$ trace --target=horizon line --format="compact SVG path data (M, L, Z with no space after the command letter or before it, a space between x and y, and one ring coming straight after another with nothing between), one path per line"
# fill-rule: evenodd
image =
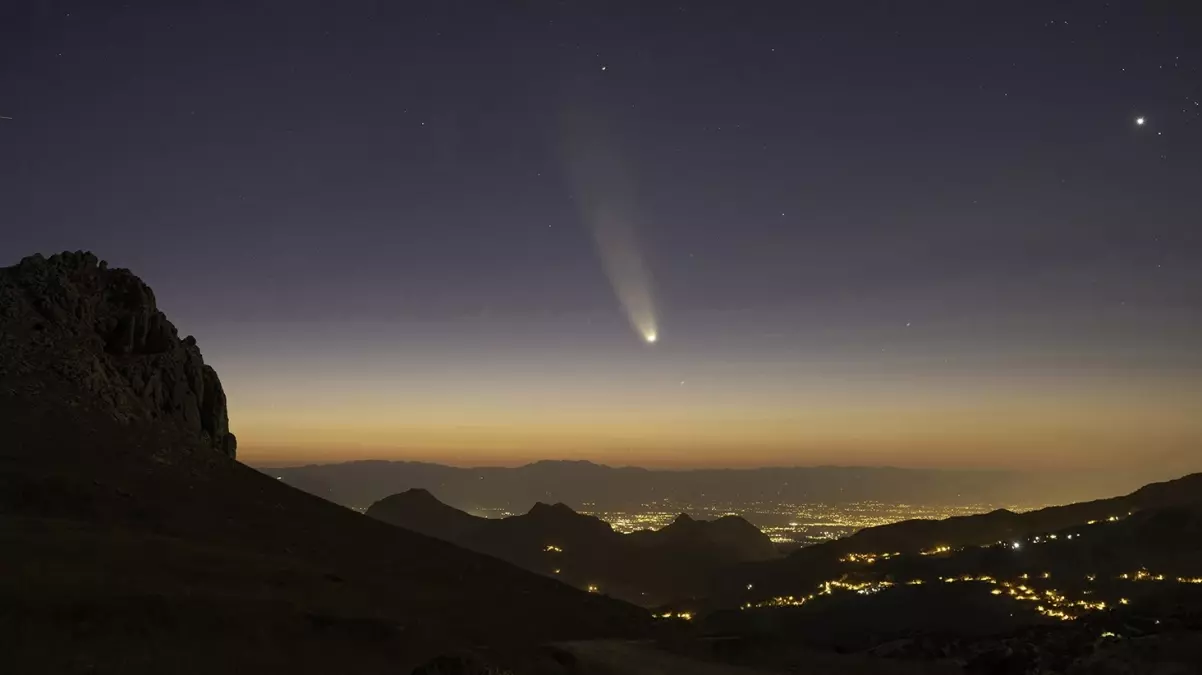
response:
M504 469L513 470L544 464L589 465L610 470L636 470L680 473L703 471L755 471L817 469L860 470L884 470L912 472L1006 473L1015 474L1027 474L1048 472L1048 468L966 467L943 466L927 467L909 467L890 465L841 464L811 464L744 466L641 466L632 464L614 465L587 459L542 459L509 463L483 464L459 464L412 459L358 458L339 461L313 462L290 462L286 461L242 462L248 466L257 469L289 469L375 463L425 465L464 470L493 470ZM1130 467L1089 468L1077 467L1064 467L1054 470L1095 473L1118 472L1130 472Z

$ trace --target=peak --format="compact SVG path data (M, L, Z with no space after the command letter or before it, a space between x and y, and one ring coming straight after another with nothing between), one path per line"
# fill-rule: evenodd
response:
M428 490L423 488L411 488L402 492L393 494L379 501L395 504L402 504L445 505L441 501Z
M597 464L588 460L539 460L532 463L525 465L525 468L540 469L587 469L608 468L603 465Z
M442 501L427 489L423 488L411 488L404 491L387 496L375 503L405 508L424 507L442 508L458 510Z
M746 519L739 515L735 514L726 514L714 520L715 523L750 524Z
M14 266L0 269L0 334L16 336L16 341L0 343L0 373L43 386L29 388L28 400L50 413L53 406L64 406L64 415L77 415L77 403L128 426L150 425L173 430L181 440L212 448L232 458L237 444L229 429L225 394L215 371L204 363L194 337L180 338L176 328L158 308L153 291L128 269L113 269L89 251L27 256ZM39 394L50 384L70 391L67 397Z
M572 513L576 513L572 508L563 502L556 502L552 504L548 504L547 502L535 502L534 506L530 507L530 510L558 510L558 512L565 512L565 510L571 510Z
M542 502L536 502L528 512L530 514L555 514L562 515L566 514L577 515L573 509L562 502L558 502L552 505Z
M673 524L689 524L697 522L696 520L692 518L689 514L682 512L673 520Z

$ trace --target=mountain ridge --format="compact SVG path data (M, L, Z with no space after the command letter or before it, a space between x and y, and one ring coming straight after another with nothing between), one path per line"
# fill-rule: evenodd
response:
M637 467L613 467L585 460L544 460L516 467L457 467L434 463L384 460L357 460L345 463L263 467L262 471L300 488L349 507L362 509L385 497L411 487L434 489L444 502L464 510L492 509L512 512L536 501L561 501L579 510L632 510L654 502L666 508L700 506L709 503L816 503L839 504L865 501L926 504L985 504L1036 505L1074 502L1127 492L1149 482L1128 473L1086 472L1070 485L1044 472L961 469L915 469L891 467L782 467L715 469L657 469Z

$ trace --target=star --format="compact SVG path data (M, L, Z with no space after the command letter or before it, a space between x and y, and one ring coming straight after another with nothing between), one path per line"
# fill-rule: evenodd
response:
M1146 121L1145 117L1140 116L1136 118L1135 122L1137 126L1144 126Z

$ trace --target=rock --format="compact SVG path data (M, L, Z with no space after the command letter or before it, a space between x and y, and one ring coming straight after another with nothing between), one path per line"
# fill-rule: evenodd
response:
M233 459L236 453L236 438L229 430L226 398L216 371L205 363L194 337L180 339L175 327L157 307L153 291L129 270L112 268L89 252L64 252L46 258L40 255L29 256L12 267L0 268L0 336L0 379L51 373L82 393L89 404L126 425L156 421L174 426L188 437Z

